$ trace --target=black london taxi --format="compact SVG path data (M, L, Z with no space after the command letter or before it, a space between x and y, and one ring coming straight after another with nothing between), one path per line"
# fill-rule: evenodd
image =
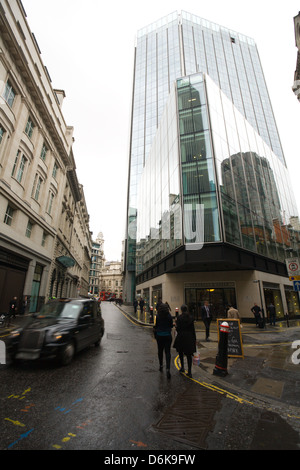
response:
M104 334L104 321L102 317L100 304L96 300L79 298L77 299L56 299L50 301L42 307L39 313L33 315L23 327L12 332L11 337L11 342L12 358L18 360L35 360L45 358L57 358L62 365L66 365L70 363L76 353L92 344L99 345Z

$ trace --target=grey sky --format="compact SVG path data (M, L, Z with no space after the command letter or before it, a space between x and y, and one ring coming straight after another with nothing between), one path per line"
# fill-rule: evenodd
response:
M79 182L83 184L90 220L90 228L95 239L99 232L103 232L105 241L104 249L107 260L121 260L121 244L125 231L130 114L134 45L137 30L174 11L184 10L251 37L256 41L269 91L298 207L300 207L299 160L299 140L300 103L292 91L293 77L296 66L297 50L295 45L293 19L299 12L299 0L277 1L253 0L248 4L239 0L213 0L206 2L167 0L152 0L148 2L126 1L105 2L97 0L22 0L30 28L34 33L42 53L42 59L49 71L54 88L65 89L66 95L62 110L68 125L74 126L75 143L73 147Z

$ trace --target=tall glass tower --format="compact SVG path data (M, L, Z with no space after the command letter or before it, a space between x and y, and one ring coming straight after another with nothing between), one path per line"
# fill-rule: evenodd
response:
M177 95L174 101L178 115L178 125L180 137L178 141L178 164L181 169L181 192L184 193L184 185L191 175L190 169L184 173L184 165L191 158L202 158L201 149L207 148L203 129L210 129L209 138L214 156L210 170L206 164L206 173L215 175L209 179L210 191L216 195L215 201L206 202L207 206L214 204L219 215L218 224L212 210L210 218L206 216L205 242L210 243L223 241L238 245L246 250L261 252L265 256L278 259L278 250L268 251L255 237L259 225L267 243L268 232L277 230L271 218L278 220L280 228L283 223L282 217L274 217L270 211L270 204L262 201L259 195L259 188L266 188L266 177L271 185L274 177L266 157L246 148L240 151L241 147L231 146L230 141L238 139L238 122L245 121L268 149L280 167L286 168L283 152L257 48L253 39L184 11L173 13L137 32L135 51L128 188L127 222L125 252L125 279L124 292L128 301L133 301L136 274L144 270L137 252L137 213L141 196L141 186L154 183L146 183L142 179L158 131L167 102L172 94ZM215 86L224 97L220 102L225 110L233 106L239 116L229 110L230 120L235 120L235 125L218 132L218 136L224 132L224 145L230 146L217 171L216 151L213 147L213 133L209 123L211 118L209 111L194 110L192 115L180 105L185 102L193 108L193 101L206 103L208 91L203 99L198 87L192 85L198 79L187 79L188 86L179 80L199 73L207 76L210 90ZM288 208L289 216L297 218L297 211L288 185L283 188L282 196ZM236 233L229 218L223 214L237 214L240 208L239 229ZM247 177L247 185L234 186L232 179L233 167L241 179ZM244 201L243 208L233 207L232 201ZM195 132L195 127L199 126L199 118L203 127L201 136ZM272 200L276 208L281 206L276 193ZM169 203L174 203L175 193L170 188ZM169 161L173 161L169 144L172 135L167 142ZM272 198L272 187L264 190L267 197ZM201 150L192 157L186 154L197 148ZM215 131L218 125L217 113L213 113L215 117L213 124ZM255 223L255 217L260 217L269 223ZM256 189L251 198L251 180ZM162 141L168 133L160 131ZM227 194L222 199L222 187ZM205 191L198 185L198 193ZM222 139L218 139L218 144L222 147ZM173 249L178 248L178 243L173 244ZM186 151L188 144L193 150ZM199 179L202 175L198 173L195 177ZM171 251L169 244L166 254ZM158 255L156 261L163 257ZM221 119L226 119L225 113ZM252 230L253 236L248 236ZM201 77L200 82L206 81Z

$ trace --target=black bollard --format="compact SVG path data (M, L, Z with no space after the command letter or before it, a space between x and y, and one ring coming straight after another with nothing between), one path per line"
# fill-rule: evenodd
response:
M229 326L227 322L223 322L220 326L220 333L218 349L218 353L216 357L216 362L215 367L213 371L213 375L216 375L224 377L228 374L227 370L228 352L228 340Z

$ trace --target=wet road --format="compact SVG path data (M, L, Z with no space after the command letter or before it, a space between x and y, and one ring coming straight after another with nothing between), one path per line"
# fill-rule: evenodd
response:
M203 449L218 450L224 449L255 450L300 449L300 414L298 410L298 369L288 363L281 372L279 365L287 354L282 344L268 349L248 349L247 356L243 361L236 361L231 365L229 377L218 382L211 372L215 359L215 347L213 342L201 350L201 367L193 369L194 379L189 379L178 372L175 359L177 354L172 349L172 378L168 380L165 373L158 372L157 347L150 327L135 324L115 305L103 301L102 310L105 321L105 334L99 348L93 346L77 355L69 367L58 367L50 362L36 363L24 363L12 366L0 366L0 450L103 450L107 452L121 451L136 455L130 451L163 451L169 455L176 451L185 455L196 455L196 459L201 459L198 451ZM280 384L285 377L285 386L280 402L267 395L278 390L266 390L267 386ZM264 374L256 380L260 369Z
M160 432L156 432L153 427L161 418L168 407L175 401L177 396L195 385L179 374L173 365L172 379L168 380L165 374L158 371L156 343L149 328L134 325L115 305L103 302L101 307L105 321L105 334L99 347L92 347L80 353L68 367L60 367L48 362L1 366L0 373L0 414L1 430L0 449L28 450L83 449L114 450L153 449L188 450L194 447L172 439Z

